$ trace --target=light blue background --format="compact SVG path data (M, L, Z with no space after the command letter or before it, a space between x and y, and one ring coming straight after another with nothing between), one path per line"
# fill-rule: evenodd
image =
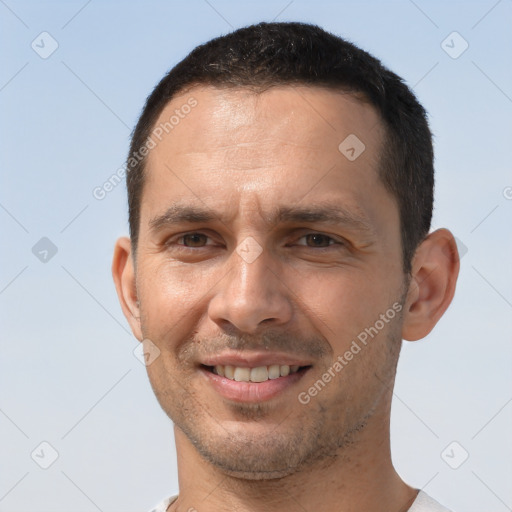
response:
M437 180L434 227L448 226L466 248L454 304L425 341L403 344L392 413L392 444L395 466L409 484L420 487L457 512L512 511L512 436L511 252L512 132L511 1L439 1L347 2L294 0L237 2L192 0L186 2L38 1L1 0L0 7L3 62L0 69L1 147L0 217L2 248L0 259L0 307L2 344L0 370L0 511L105 511L134 512L147 510L160 499L177 491L176 465L171 423L156 403L143 366L131 353L137 345L122 315L110 276L111 253L116 237L127 233L125 185L119 185L100 202L91 194L121 167L128 149L129 135L147 95L164 73L196 45L235 28L263 20L296 20L316 23L370 51L407 80L429 112L435 139ZM42 31L50 33L60 46L48 59L41 59L30 44ZM59 452L59 458L45 471L29 456L45 440ZM458 59L451 59L440 43L455 30L470 44ZM440 453L455 440L470 456L457 470L448 466ZM35 257L31 248L45 235L58 247L58 253L45 264ZM458 448L449 453L456 460L463 452Z

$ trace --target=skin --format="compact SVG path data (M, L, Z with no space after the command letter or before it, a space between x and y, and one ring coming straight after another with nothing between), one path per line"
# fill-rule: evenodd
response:
M404 276L397 204L377 176L384 129L377 111L355 95L314 87L277 87L258 94L245 89L220 89L198 86L175 97L163 111L157 125L193 96L198 104L149 154L141 208L140 236L135 256L128 237L117 240L112 271L122 307L136 338L159 348L159 355L147 368L150 382L162 407L175 424L180 496L170 511L263 511L274 510L407 511L418 491L405 484L391 465L389 426L392 391L402 339L417 340L427 335L445 311L453 297L458 270L458 254L452 234L443 228L430 234L416 250L410 276ZM242 355L274 349L311 364L300 380L269 400L245 404L224 398L212 386L199 364L207 357L228 349ZM395 304L402 308L307 405L298 401L298 394L308 390L348 349L360 333L377 322ZM276 208L314 208L328 204L345 213L345 222L273 219ZM151 224L176 204L213 210L212 221ZM364 153L351 162L337 148L349 134L355 134L365 145ZM249 262L237 252L249 236L256 241L249 252L257 257Z

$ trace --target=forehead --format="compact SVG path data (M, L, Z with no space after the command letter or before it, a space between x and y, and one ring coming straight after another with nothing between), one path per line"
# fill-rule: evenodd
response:
M147 158L146 173L141 212L147 211L148 216L184 197L198 203L206 201L211 208L226 207L226 198L232 203L257 203L260 209L265 202L273 206L281 199L289 205L295 201L314 200L320 197L336 200L343 196L344 202L358 209L364 207L363 198L369 194L386 193L378 177L379 159L384 130L380 117L373 107L354 94L316 87L298 86L273 87L263 92L256 92L243 88L219 88L198 86L178 95L165 107L154 126L151 138L154 144Z
M369 143L380 141L382 126L378 112L367 102L363 101L363 95L317 87L295 86L273 87L263 92L255 92L246 88L221 88L198 86L173 98L163 110L154 128L163 130L160 146L168 147L178 154L193 152L197 154L199 144L204 149L221 149L243 143L245 147L252 145L251 157L255 158L257 145L263 141L270 145L295 144L300 148L327 151L337 154L339 144L349 133L358 134L360 138L366 138Z

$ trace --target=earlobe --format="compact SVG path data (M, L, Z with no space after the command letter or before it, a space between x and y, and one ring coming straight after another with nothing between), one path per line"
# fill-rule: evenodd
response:
M408 294L404 307L402 338L411 341L419 340L427 335L433 328L447 309L453 298L460 264L458 252L454 236L446 229L440 229L428 235L418 248L413 259L411 277Z
M118 239L115 245L112 266L112 273L121 307L135 337L140 341L143 339L140 322L140 312L136 286L135 271L130 238L123 237Z

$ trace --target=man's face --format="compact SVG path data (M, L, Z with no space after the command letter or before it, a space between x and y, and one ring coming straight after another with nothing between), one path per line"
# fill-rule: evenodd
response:
M161 354L147 367L151 383L162 408L206 460L232 474L255 478L283 476L331 455L378 419L383 429L401 341L400 304L404 293L398 207L377 176L384 128L375 110L352 95L311 87L278 87L257 95L247 90L198 87L171 100L154 126L164 123L192 97L198 102L150 152L141 206L140 234L137 251L136 282L142 336L157 346Z

